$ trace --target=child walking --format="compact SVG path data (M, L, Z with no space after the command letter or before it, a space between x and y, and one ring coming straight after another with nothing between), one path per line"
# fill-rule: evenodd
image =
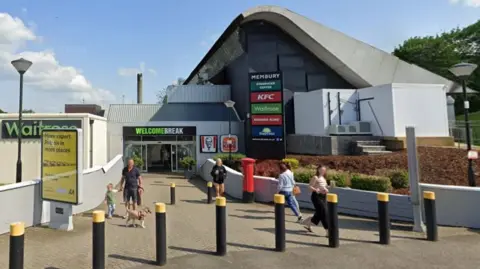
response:
M115 196L115 192L116 194L117 190L113 188L113 184L111 183L107 185L107 191L105 197L105 203L107 204L108 210L108 214L107 218L110 219L112 218L113 214L114 214L116 201Z

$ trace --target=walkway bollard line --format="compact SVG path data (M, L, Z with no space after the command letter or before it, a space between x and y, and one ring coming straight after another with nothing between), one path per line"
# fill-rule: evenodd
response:
M286 241L285 216L285 196L280 194L275 194L274 196L275 208L275 250L279 252L284 252L286 248Z
M211 182L207 182L207 203L210 204L212 203L212 197L213 187L213 183Z
M382 244L386 245L390 244L390 228L389 205L389 194L385 193L377 193L378 214L379 240L380 244Z
M328 235L329 247L334 248L338 248L339 246L339 237L338 216L337 208L338 202L338 198L336 194L329 193L327 196L328 218L329 216L328 223Z
M435 193L430 191L424 191L423 193L424 199L424 203L425 211L427 240L432 241L438 241L438 232L437 225L436 210Z
M101 210L93 211L93 224L92 231L93 235L92 242L92 269L105 269L105 212Z
M163 203L155 203L156 229L156 265L162 266L166 264L167 258L167 245L166 240L167 242L166 227L166 205Z
M10 224L10 238L9 261L9 269L24 269L24 240L25 226L23 222L16 222Z
M216 243L217 249L216 254L220 256L225 256L227 251L226 227L226 198L224 197L217 197L216 200Z
M175 205L176 199L175 191L176 187L175 183L171 183L170 186L170 196L171 200L170 204L172 205Z

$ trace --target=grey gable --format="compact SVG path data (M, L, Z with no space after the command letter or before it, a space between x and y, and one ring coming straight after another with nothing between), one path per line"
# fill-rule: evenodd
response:
M229 121L229 112L232 121L238 121L236 116L232 109L228 109L223 103L167 103L161 107L159 111L152 116L149 121Z

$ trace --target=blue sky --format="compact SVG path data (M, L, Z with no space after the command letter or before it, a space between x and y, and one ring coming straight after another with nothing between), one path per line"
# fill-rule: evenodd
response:
M179 77L187 77L222 32L239 13L253 6L269 4L283 6L323 24L389 52L397 45L410 36L433 34L459 26L470 24L480 18L480 7L474 5L479 0L469 0L471 5L467 5L468 0L406 0L400 1L378 0L292 0L288 1L220 0L146 0L142 1L110 0L57 1L19 0L11 1L1 0L0 13L5 13L13 18L18 17L34 35L9 35L3 42L3 51L11 56L29 55L43 64L32 65L31 78L26 77L25 98L25 107L44 112L61 112L65 103L96 101L100 98L107 102L121 103L124 95L126 104L135 100L135 69L144 69L144 103L156 103L155 93ZM3 96L0 100L0 109L15 112L18 108L18 79L5 63L0 62L0 88ZM0 56L2 52L2 37L7 30L0 19ZM16 37L22 42L14 43ZM44 62L39 57L50 59ZM70 88L76 89L73 94Z

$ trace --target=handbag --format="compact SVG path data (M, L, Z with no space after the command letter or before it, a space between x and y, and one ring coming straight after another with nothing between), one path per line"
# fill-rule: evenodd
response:
M297 195L301 194L301 190L299 186L294 186L293 191L293 195L297 196Z

